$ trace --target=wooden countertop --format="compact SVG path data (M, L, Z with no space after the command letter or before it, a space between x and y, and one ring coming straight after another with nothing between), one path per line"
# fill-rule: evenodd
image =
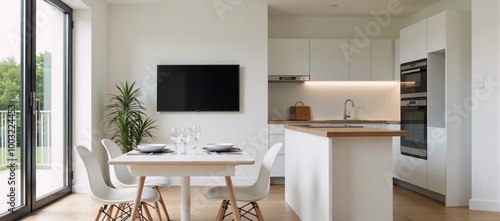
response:
M375 124L380 123L395 124L399 124L400 122L399 121L389 120L349 120L345 121L341 120L317 120L301 121L281 120L268 120L268 124L293 124L297 125L312 124L343 124L347 122L347 124Z
M325 137L370 137L393 136L408 136L410 132L401 130L395 130L376 128L367 127L359 128L312 128L306 125L285 125L285 128L307 133Z

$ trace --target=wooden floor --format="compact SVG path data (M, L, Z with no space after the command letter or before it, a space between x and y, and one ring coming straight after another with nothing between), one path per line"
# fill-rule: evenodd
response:
M500 213L490 212L472 211L465 207L446 208L441 203L394 185L394 221L443 221L450 220L457 221L500 221ZM43 220L56 221L78 220L87 221L93 220L100 205L94 203L84 194L71 194L63 199L24 219L24 221L39 221ZM272 185L270 193L267 198L259 202L259 204L266 220L271 221L295 221L299 220L284 200L284 185ZM192 187L191 193L192 205L191 213L193 221L206 221L214 220L220 201L209 202L204 200L203 195L207 188L203 187ZM170 216L173 220L180 220L179 207L179 203L180 187L162 188L162 195L168 199L167 205Z

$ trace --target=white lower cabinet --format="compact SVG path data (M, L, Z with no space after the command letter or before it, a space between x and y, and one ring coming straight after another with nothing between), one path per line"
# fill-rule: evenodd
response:
M272 170L271 171L271 177L284 177L285 175L285 155L283 154L278 154L275 159Z
M269 131L268 144L268 148L272 147L275 144L280 142L284 144L283 145L280 151L277 156L276 155L275 161L271 170L271 177L284 177L285 175L285 144L284 125L282 124L269 124L268 127Z
M400 180L404 181L423 188L427 188L427 174L428 170L427 165L427 160L402 155L399 153L398 161L395 166L395 170L394 172Z

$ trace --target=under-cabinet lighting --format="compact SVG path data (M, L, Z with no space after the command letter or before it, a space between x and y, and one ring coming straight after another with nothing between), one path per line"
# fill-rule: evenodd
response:
M307 86L318 87L395 87L400 85L401 84L397 81L307 81L303 83Z

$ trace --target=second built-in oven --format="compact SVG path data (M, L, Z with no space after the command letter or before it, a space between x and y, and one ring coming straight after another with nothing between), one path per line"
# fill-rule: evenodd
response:
M416 97L423 97L427 96L427 58L419 60L401 64L400 68L401 72L400 78L401 90L401 98Z
M401 137L401 154L414 157L423 159L427 159L427 102L426 97L422 97L418 98L405 98L401 100L401 130L405 130L409 132L409 135Z

